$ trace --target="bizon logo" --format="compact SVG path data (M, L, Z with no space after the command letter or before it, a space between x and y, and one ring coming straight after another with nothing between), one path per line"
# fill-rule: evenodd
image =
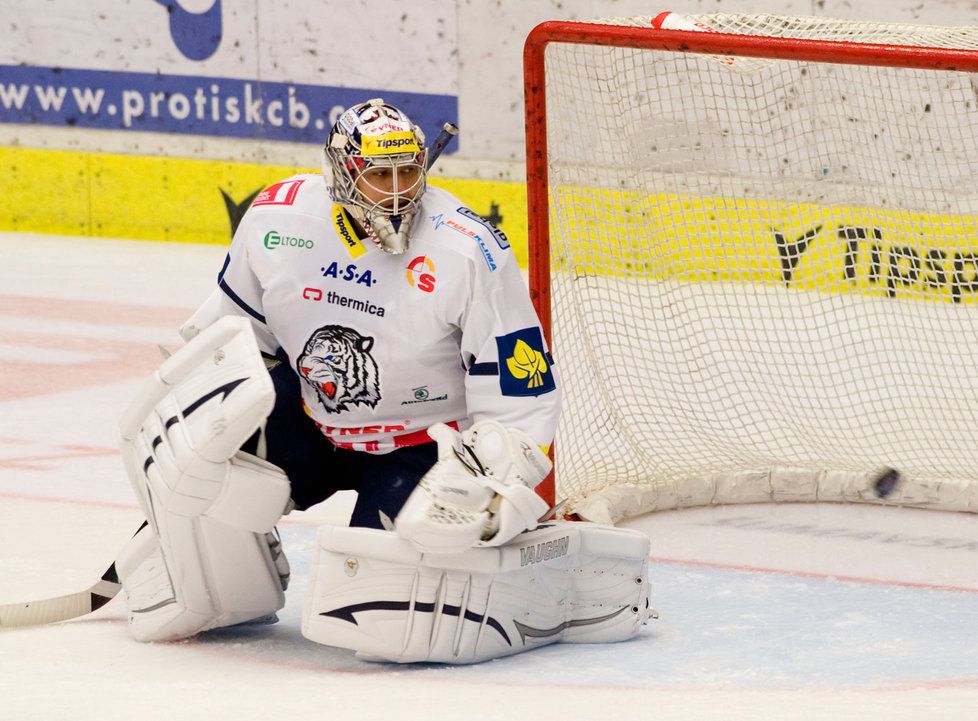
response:
M221 0L213 0L210 8L200 12L192 12L186 9L176 0L155 0L166 9L169 15L170 34L178 50L190 60L201 61L208 59L217 51L222 39L222 19ZM190 5L201 4L199 0L189 0Z

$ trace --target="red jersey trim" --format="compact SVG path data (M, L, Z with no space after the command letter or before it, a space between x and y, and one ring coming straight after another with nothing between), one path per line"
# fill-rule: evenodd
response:
M301 185L305 179L296 179L298 180L282 181L269 186L260 192L252 203L252 207L266 205L292 205L299 191Z

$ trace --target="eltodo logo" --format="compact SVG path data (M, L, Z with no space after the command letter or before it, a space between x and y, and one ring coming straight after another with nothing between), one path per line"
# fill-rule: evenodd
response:
M410 285L425 293L430 293L434 291L436 281L435 274L435 266L432 260L426 256L422 255L414 258L408 265L406 271L407 280Z
M271 230L265 236L263 242L264 246L268 249L273 249L281 247L292 247L310 249L314 248L314 241L302 238L290 236L284 236L275 230Z

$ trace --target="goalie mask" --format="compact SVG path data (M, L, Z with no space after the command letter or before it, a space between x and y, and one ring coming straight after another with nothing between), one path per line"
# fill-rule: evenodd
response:
M426 188L426 151L423 132L403 112L379 99L373 99L349 108L341 115L331 130L324 151L324 171L329 170L330 186L334 200L341 205L361 224L368 234L386 253L399 254L407 250L411 226Z

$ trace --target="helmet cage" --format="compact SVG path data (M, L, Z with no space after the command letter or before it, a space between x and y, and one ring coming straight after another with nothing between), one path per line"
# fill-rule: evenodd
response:
M357 154L348 155L339 149L328 147L325 150L333 176L332 188L334 200L343 205L360 207L368 214L394 216L418 210L420 199L426 189L427 173L425 166L426 148L411 155L364 156ZM389 189L376 184L385 172L390 175ZM374 200L363 191L364 187L373 191ZM401 188L407 178L410 183ZM413 197L408 194L415 190Z
M407 248L410 226L426 188L427 178L426 160L427 156L423 132L400 111L376 99L347 110L333 127L324 150L324 169L330 169L332 198L347 209L385 252L400 253ZM377 152L378 146L385 142L394 147L407 145L406 152Z

